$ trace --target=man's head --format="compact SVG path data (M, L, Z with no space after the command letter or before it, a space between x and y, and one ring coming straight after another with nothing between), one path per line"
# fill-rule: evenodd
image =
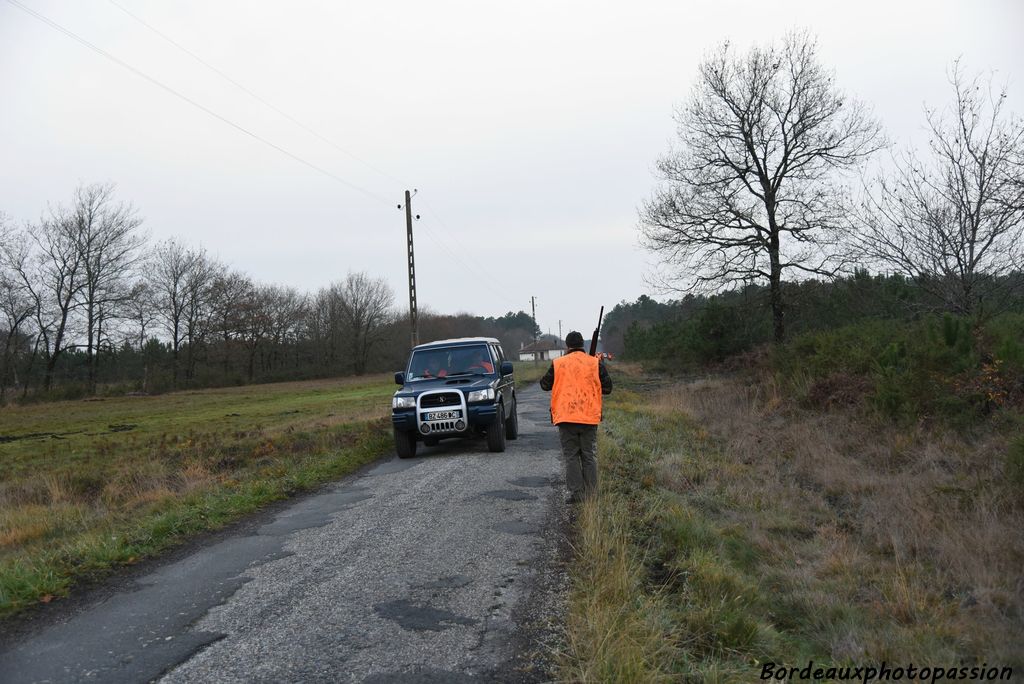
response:
M567 347L571 349L582 349L584 346L584 340L582 334L577 331L572 331L567 335L566 340Z

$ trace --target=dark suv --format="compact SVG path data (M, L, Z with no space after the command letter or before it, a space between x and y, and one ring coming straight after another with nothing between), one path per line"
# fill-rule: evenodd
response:
M428 446L436 445L441 439L485 434L490 452L504 452L506 439L513 440L519 436L512 363L506 360L498 340L491 338L461 338L418 345L412 351L405 371L395 373L395 383L402 386L394 395L392 403L392 420L397 453L402 459L415 456L419 440Z

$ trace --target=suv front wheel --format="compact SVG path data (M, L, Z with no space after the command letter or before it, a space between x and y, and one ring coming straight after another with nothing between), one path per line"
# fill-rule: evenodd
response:
M513 398L512 409L509 417L505 422L505 435L507 440L516 440L518 437L519 429L517 411L517 401Z
M406 459L415 457L417 445L416 433L409 431L403 431L396 428L394 431L394 439L397 453L399 458Z
M487 444L490 452L502 452L505 450L506 438L506 423L503 405L499 402L497 413L492 424L487 430Z

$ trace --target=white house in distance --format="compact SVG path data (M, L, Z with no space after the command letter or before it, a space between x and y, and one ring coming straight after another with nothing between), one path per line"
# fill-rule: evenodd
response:
M534 343L523 344L518 352L519 361L537 361L550 360L565 355L566 349L564 342L547 339L541 339Z

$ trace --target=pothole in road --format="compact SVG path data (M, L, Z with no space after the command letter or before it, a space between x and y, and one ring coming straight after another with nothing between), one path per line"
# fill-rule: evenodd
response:
M532 487L537 488L550 486L553 482L550 478L539 476L527 476L509 480L508 479L509 484L522 487Z
M458 615L445 610L417 604L403 599L393 601L376 604L373 609L382 617L395 621L404 629L416 631L441 631L457 625L471 625L478 624L478 620Z
M389 461L386 461L372 468L363 475L369 477L394 474L418 465L422 462L418 460L402 460L394 458Z
M536 500L538 497L528 493L517 490L493 490L480 494L483 496L513 501L530 500Z
M483 680L465 673L430 669L428 670L419 670L415 672L391 672L376 674L363 679L362 684L450 684L477 683Z
M539 534L539 527L534 524L516 520L510 520L493 525L492 529L503 532L520 535L532 535Z
M456 575L438 578L437 580L419 586L427 589L438 589L459 588L469 585L473 580L468 575Z

